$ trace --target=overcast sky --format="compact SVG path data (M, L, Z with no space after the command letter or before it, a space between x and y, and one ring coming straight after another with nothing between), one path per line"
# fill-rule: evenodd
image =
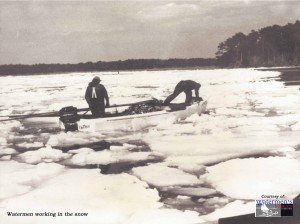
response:
M145 58L180 58L203 57L214 57L218 44L238 32L249 33L252 29L256 30L267 26L276 24L283 25L300 20L300 0L288 1L279 0L275 1L241 0L227 1L202 0L194 1L124 1L67 1L63 2L51 1L0 2L0 64L66 63L91 62Z

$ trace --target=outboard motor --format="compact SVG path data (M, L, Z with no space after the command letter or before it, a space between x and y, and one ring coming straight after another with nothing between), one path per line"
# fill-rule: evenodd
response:
M64 126L65 126L65 130L66 132L71 131L77 131L78 129L78 123L77 123L80 119L79 115L77 113L77 108L72 106L68 106L70 107L65 107L60 110L59 113L60 117L60 121L63 122Z

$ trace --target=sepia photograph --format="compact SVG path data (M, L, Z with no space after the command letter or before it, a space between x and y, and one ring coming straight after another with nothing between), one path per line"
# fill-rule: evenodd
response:
M96 0L92 1L66 0L0 1L0 224L300 224L300 0Z

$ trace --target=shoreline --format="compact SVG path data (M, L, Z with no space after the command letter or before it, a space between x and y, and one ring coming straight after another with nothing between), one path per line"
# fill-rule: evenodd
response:
M282 73L279 75L279 79L277 81L283 82L285 86L296 86L300 85L300 67L285 67L283 68L262 69L258 69L258 70L267 71L276 71Z
M299 81L299 86L300 82L300 66L280 67L261 67L255 68L251 67L247 68L241 67L234 67L226 68L228 67L208 66L192 66L190 67L170 67L162 68L142 69L138 69L118 70L114 70L92 71L80 71L58 72L45 72L39 73L7 74L0 74L0 77L17 76L28 76L49 75L67 74L80 73L113 73L120 74L126 72L151 71L166 71L171 70L169 71L180 70L206 70L227 69L252 69L260 71L274 71L281 72L282 74L282 79L279 81ZM292 80L289 80L288 76L293 76Z
M95 71L74 71L68 72L46 73L48 72L42 73L37 73L29 74L31 73L17 74L5 74L1 75L0 73L0 77L17 76L28 76L47 75L53 75L64 74L83 73L111 73L115 72L118 74L130 72L145 71L164 71L171 70L169 71L178 70L206 70L223 69L216 66L206 66L200 67L202 66L198 66L194 67L175 67L163 68L143 69L137 69L119 70L115 70Z

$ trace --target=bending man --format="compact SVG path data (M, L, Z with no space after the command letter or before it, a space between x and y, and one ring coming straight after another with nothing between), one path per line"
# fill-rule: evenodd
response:
M192 96L192 90L196 91L195 92L196 99L200 100L201 99L199 96L199 90L201 86L201 84L193 81L191 80L181 80L176 86L174 92L165 99L164 104L167 105L173 100L181 93L184 92L186 95L185 105L190 105L191 104Z
M86 100L92 113L95 117L103 117L105 114L105 106L104 99L106 102L106 107L110 106L109 105L109 100L106 88L101 84L100 83L101 79L97 76L95 76L92 81L93 82L90 82L86 90L85 97Z

